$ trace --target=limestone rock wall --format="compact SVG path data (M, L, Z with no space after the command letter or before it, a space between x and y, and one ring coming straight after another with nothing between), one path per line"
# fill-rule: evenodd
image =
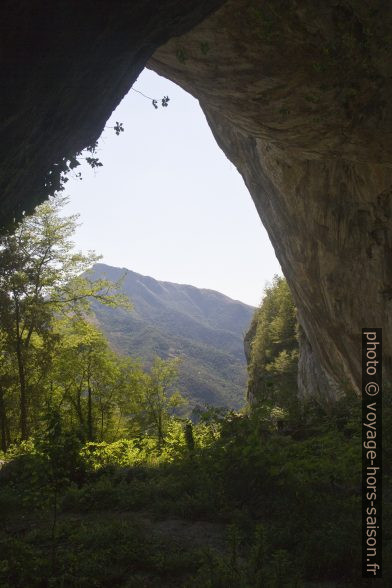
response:
M384 4L382 9L373 10L361 2L251 2L244 0L232 0L186 35L172 40L156 52L148 65L157 72L173 80L198 98L217 142L241 173L269 235L296 302L303 331L300 366L300 385L302 393L333 397L346 388L360 389L361 327L384 327L384 381L390 384L392 364L392 235L391 231L392 157L392 110L389 105L392 94L392 63L389 56L392 5Z

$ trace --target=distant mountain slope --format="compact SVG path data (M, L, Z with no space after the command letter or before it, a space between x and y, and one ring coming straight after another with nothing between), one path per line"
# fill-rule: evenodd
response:
M93 307L98 324L116 350L134 357L140 357L148 367L156 354L163 358L181 357L180 380L181 391L189 398L191 406L207 403L237 409L245 404L246 364L243 348L243 338L253 316L254 308L215 291L197 288L193 286L159 281L125 269L116 268L102 264L96 264L93 269L94 276L103 277L115 281L124 276L122 291L132 300L133 308L132 312L109 308L94 302Z

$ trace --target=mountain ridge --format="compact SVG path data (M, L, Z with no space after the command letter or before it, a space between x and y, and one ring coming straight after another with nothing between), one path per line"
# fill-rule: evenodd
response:
M94 265L91 271L92 278L104 277L115 282L122 278L121 292L128 295L133 305L133 311L109 308L94 301L93 308L96 321L114 348L121 353L140 358L148 368L156 354L163 358L182 357L179 382L181 390L189 399L191 407L206 403L237 409L245 404L246 374L246 362L243 347L243 337L253 315L254 308L211 289L200 288L187 284L156 280L125 268L118 268L100 263Z

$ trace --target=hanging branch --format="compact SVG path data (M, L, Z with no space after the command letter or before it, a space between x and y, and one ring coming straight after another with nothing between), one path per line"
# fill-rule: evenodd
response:
M158 109L158 100L153 98L134 88L132 88L133 91L138 93L140 94L147 99L151 101L152 104L155 109ZM170 100L169 96L165 96L160 100L161 102L161 106L163 107L167 107Z

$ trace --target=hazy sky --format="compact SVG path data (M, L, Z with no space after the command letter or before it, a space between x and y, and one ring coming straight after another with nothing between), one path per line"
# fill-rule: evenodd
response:
M95 171L83 165L83 181L70 176L65 193L70 196L70 203L65 210L66 214L79 212L81 225L74 240L78 249L85 251L92 249L103 255L103 262L118 267L124 267L160 280L191 284L198 287L215 289L233 298L255 305L259 303L265 283L282 271L241 176L217 145L197 101L174 84L145 69L133 86L147 95L159 99L166 95L171 98L168 107L155 110L151 102L131 90L108 121L107 127L114 126L116 121L123 122L125 131L117 137L113 129L106 128L99 142L99 157L104 166Z

